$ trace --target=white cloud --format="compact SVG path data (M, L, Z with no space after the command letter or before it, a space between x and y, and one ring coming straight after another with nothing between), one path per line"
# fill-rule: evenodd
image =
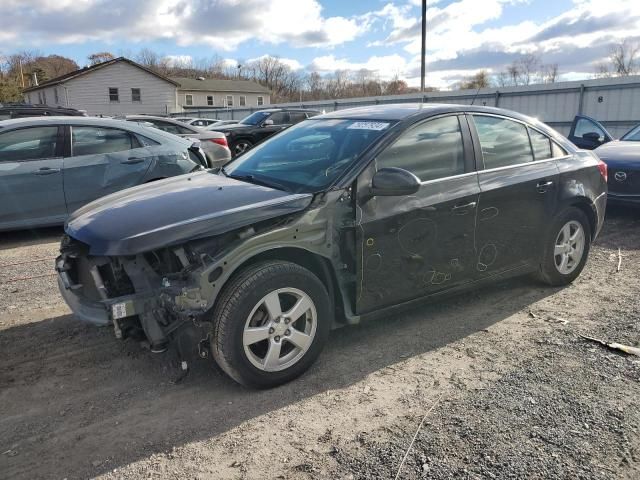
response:
M247 62L251 62L258 61L265 58L277 58L280 62L284 64L293 70L299 70L303 68L303 65L298 61L294 59L278 57L274 57L270 55L264 55L254 58L247 60Z
M193 57L189 55L168 55L164 57L164 58L169 66L173 67L174 66L178 66L193 65Z
M407 66L407 62L405 58L397 54L385 56L372 56L365 62L352 62L345 58L337 58L333 55L328 55L314 58L308 69L317 71L322 74L331 73L337 70L344 70L352 72L363 70L367 70L382 79L387 80L396 76L403 77Z
M250 40L275 45L285 43L294 47L333 47L353 40L368 30L367 18L361 17L325 16L319 0L184 0L178 2L171 0L53 0L4 0L0 22L0 30L7 39L29 38L35 43L77 43L89 41L151 41L159 39L171 39L181 46L207 44L221 50L230 51Z

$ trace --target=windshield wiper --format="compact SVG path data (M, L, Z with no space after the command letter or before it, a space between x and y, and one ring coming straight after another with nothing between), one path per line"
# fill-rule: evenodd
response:
M229 174L225 173L228 177L239 180L276 189L288 192L288 189L283 185L279 183L269 180L264 179L260 179L251 174L241 175L237 175Z

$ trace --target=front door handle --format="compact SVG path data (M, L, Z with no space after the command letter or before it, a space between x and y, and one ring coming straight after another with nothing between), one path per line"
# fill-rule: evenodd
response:
M58 172L62 171L58 168L43 167L33 172L32 173L36 175L48 175L56 173L60 173Z
M470 202L466 204L459 205L453 206L452 211L454 214L461 215L467 214L470 210L476 207L477 203L474 201L475 202Z
M537 189L539 193L545 193L549 187L553 185L553 181L540 181L536 186Z
M126 160L121 161L122 164L134 164L141 163L145 160L144 159L136 157L131 157Z

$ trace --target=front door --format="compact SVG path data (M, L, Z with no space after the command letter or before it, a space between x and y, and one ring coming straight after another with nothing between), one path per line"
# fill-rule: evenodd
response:
M478 200L479 188L474 166L468 127L464 116L450 115L424 121L410 128L380 154L358 179L356 231L357 253L357 312L361 313L396 304L453 287L472 280L474 267L474 239L475 209ZM371 198L369 194L371 179L377 170L385 167L399 167L414 173L422 182L419 191L410 196L391 197L379 196Z
M612 140L613 138L607 131L603 125L594 119L586 116L576 116L573 121L570 132L568 137L570 141L580 148L592 150L603 144Z
M476 149L479 153L478 158L480 197L477 213L476 234L477 259L476 264L477 277L482 278L538 261L547 226L553 219L557 203L559 172L553 156L555 151L560 151L546 135L519 122L505 117L474 114L468 117L476 142Z
M64 158L64 178L66 202L69 213L98 198L114 192L140 184L150 166L152 156L148 149L142 146L132 133L122 129L88 126L70 126L71 146L70 156Z
M63 138L62 129L57 126L44 126L23 128L0 133L0 228L18 228L39 225L62 223L66 217L62 170L63 162L62 158Z
M273 112L263 123L261 127L255 131L256 140L259 142L285 129L291 125L290 113L286 112Z

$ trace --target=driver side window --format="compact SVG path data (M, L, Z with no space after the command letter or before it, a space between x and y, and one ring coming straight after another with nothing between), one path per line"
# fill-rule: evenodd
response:
M273 121L273 125L284 125L290 123L289 114L285 112L274 112L268 119Z
M390 146L377 157L376 162L378 170L385 167L398 167L412 172L423 182L465 173L463 140L459 121L457 116L448 116L426 121L411 128L405 132Z

